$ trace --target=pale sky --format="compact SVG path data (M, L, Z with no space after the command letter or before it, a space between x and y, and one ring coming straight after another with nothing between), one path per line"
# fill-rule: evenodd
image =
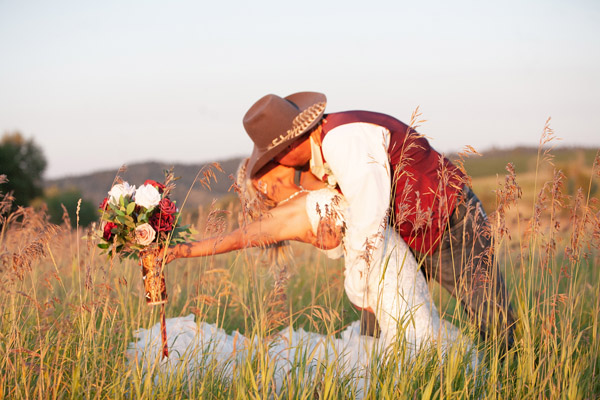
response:
M324 92L328 98L327 112L357 109L385 112L407 122L417 105L427 121L420 129L440 152L456 151L468 144L482 151L494 146L537 145L547 117L563 145L600 147L600 2L595 0L545 1L312 1L129 1L0 1L0 133L18 130L41 145L48 160L47 179L119 167L123 164L150 160L187 163L211 161L249 154L253 148L242 127L243 114L258 99L268 93L284 95L307 90Z

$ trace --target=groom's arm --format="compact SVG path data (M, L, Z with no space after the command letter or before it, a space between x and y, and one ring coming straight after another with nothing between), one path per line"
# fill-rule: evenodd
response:
M349 212L347 218L346 245L346 269L357 269L362 272L367 271L367 261L369 253L369 246L377 247L380 243L382 228L385 223L390 202L391 184L390 167L387 149L389 145L389 130L376 125L363 123L351 123L332 129L325 137L322 143L322 149L325 160L329 165L338 184L349 204Z

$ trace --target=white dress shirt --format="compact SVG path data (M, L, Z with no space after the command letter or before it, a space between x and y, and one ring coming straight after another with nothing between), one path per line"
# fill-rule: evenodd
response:
M321 178L324 170L334 175L327 180L330 184L337 183L348 204L345 239L346 250L345 271L345 290L352 303L363 308L368 307L367 290L368 282L377 277L368 277L372 269L370 263L379 261L372 260L373 250L381 245L390 202L391 186L391 175L388 151L390 140L390 132L382 126L366 123L359 122L341 125L329 131L322 141L321 149L324 157L325 165L319 165L320 157L317 146L312 147L311 171Z

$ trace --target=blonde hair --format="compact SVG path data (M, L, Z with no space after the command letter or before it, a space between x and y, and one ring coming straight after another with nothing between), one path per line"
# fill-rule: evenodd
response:
M240 225L251 222L258 219L267 211L276 206L275 202L256 189L250 177L247 173L247 169L249 158L246 158L241 161L236 174L236 184L242 207L242 212L240 216Z
M247 172L249 157L241 161L236 174L236 184L242 207L238 220L240 226L249 223L258 219L278 204L256 189L251 178ZM262 247L268 258L270 265L276 268L280 268L291 260L291 256L288 242L284 241L267 245Z

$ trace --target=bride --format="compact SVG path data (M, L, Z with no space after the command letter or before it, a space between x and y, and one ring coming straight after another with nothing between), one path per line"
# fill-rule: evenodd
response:
M318 180L309 172L302 173L281 165L269 165L254 179L250 180L246 174L246 162L242 162L238 171L237 182L245 209L254 220L229 233L191 243L179 244L170 248L166 256L167 264L175 259L215 255L250 247L263 247L291 240L309 243L325 251L330 258L338 258L344 255L344 233L347 205L343 196L337 191ZM393 228L386 228L381 246L372 250L367 289L361 304L354 304L375 316L380 332L378 344L383 350L398 342L405 344L408 356L415 356L420 349L436 344L444 351L450 344L463 339L457 327L442 319L433 303L424 277L407 245ZM155 329L138 334L139 341L134 344L134 352L141 352L159 331ZM168 329L197 329L193 320L187 328L181 328L191 317L169 319ZM354 339L359 336L354 323ZM212 329L213 334L225 335ZM184 347L191 345L187 341Z

